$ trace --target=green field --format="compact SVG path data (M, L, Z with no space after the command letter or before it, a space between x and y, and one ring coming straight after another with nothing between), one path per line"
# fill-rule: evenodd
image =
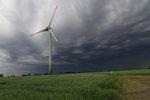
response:
M129 70L115 71L111 71L112 72L111 74L116 75L150 75L150 69L140 69L138 70ZM109 72L101 72L102 75L102 73L105 74L110 74L110 72L109 70Z
M122 94L123 88L122 90L123 84L122 80L125 74L126 75L150 75L150 69L144 69L146 70L141 70L121 71L117 71L112 73L108 72L85 73L73 74L62 74L47 76L34 76L14 77L8 77L0 78L0 100L120 100L123 98Z

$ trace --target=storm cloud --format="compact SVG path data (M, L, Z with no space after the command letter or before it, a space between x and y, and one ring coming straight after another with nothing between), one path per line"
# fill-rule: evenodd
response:
M37 35L34 37L29 37L30 34L39 30L48 25L50 19L53 11L56 5L58 5L58 10L55 18L52 25L59 40L59 42L54 44L55 46L53 51L54 66L63 66L56 68L62 70L64 65L65 67L68 66L65 70L70 69L71 71L75 70L76 71L91 71L99 69L108 69L131 68L137 68L142 67L149 66L149 62L150 58L149 53L150 47L150 14L149 10L150 0L81 0L26 0L0 0L0 41L0 58L1 64L0 66L3 70L4 66L6 71L10 68L15 70L17 65L17 68L21 68L21 66L30 66L31 69L34 66L46 66L48 58L48 41L47 34L45 33Z

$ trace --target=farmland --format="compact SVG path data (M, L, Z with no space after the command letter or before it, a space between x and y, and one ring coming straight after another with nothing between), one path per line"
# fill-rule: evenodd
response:
M49 75L32 76L6 77L0 78L0 100L121 100L125 98L124 94L132 92L130 90L126 90L128 84L133 83L127 81L131 79L131 76L134 80L137 77L142 77L143 80L145 76L146 77L149 77L150 73L150 69L143 69L145 70L140 70L120 71L115 71L111 73L109 72L103 72L87 73L67 74L59 74L53 75L47 76ZM135 82L139 82L137 81L135 80ZM150 78L145 78L148 79ZM129 97L131 96L130 94Z
M104 100L108 100L110 99L115 100L120 99L119 92L119 83L117 78L112 76L95 74L70 74L66 75L62 75L44 76L37 76L21 77L1 78L0 81L0 96L1 100L9 100L12 98L16 100L42 100L51 100L49 99L56 100L89 100L93 99L97 100L101 98Z

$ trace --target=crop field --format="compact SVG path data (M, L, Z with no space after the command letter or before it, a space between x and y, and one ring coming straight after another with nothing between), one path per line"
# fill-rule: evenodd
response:
M120 96L119 92L120 88L119 80L114 76L105 75L101 74L94 74L90 73L92 74L74 74L62 75L42 76L34 76L20 77L0 78L0 99L3 100L12 100L101 100L99 99L106 100L120 100Z
M53 75L47 76L49 75L33 76L29 76L9 77L4 77L0 78L0 100L121 100L126 97L124 97L123 93L128 93L122 91L126 90L128 82L128 81L125 80L129 80L131 75L141 75L144 77L149 77L150 73L150 69L146 69L144 70L134 70L126 71L106 72L87 73L69 74L63 74ZM129 94L131 92L129 91L128 91Z

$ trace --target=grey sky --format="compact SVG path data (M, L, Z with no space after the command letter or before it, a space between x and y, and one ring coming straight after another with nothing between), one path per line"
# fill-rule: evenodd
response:
M76 64L82 68L83 64L91 66L134 66L144 66L149 65L149 60L148 53L150 42L150 34L149 36L150 28L150 14L149 10L150 0L10 0L0 0L0 61L0 67L11 67L23 65L23 66L28 65L40 64L41 66L47 64L48 45L47 41L47 34L45 33L37 35L34 37L29 37L30 34L39 30L48 25L52 14L55 7L57 4L59 7L56 16L52 25L58 38L60 42L58 43L53 43L56 45L54 49L54 60L55 64Z

